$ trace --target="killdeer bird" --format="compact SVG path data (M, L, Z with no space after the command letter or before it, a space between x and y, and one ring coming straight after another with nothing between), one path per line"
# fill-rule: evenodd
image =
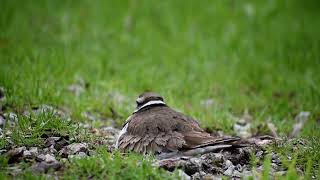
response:
M214 137L200 128L199 123L194 119L172 109L165 104L163 97L156 93L152 92L145 92L138 97L136 101L137 105L136 109L131 116L128 117L117 139L116 146L121 152L127 152L132 151L144 154L154 154L167 153L186 150L190 150L210 145L216 145L235 142L240 138L228 138Z

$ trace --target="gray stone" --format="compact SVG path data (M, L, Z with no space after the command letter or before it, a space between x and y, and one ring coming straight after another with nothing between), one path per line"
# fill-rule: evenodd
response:
M231 161L230 160L226 160L224 163L224 169L227 169L222 173L227 176L232 176L235 169L235 167Z
M45 155L43 154L38 154L40 155L36 156L36 160L39 161L45 161Z
M57 153L57 151L54 147L54 145L49 146L51 147L45 148L43 149L43 153L46 154L53 154Z
M198 172L193 175L192 174L192 179L195 180L202 180L203 178L206 174L205 172L201 171L199 172Z
M29 158L27 159L32 158L32 155L30 151L26 150L24 151L23 152L23 157L25 158Z
M32 156L36 157L38 154L38 148L36 147L31 147L30 149L29 147L29 152L30 152Z
M45 160L44 161L48 163L57 162L57 161L53 155L47 154L45 156Z
M281 165L281 161L277 154L273 153L272 156L272 162L279 165L280 163Z
M241 172L243 171L243 166L242 168L241 164L237 164L236 167L237 170Z
M44 142L46 147L50 147L51 145L55 145L56 143L60 138L61 137L49 137L44 141L46 142Z
M11 163L18 162L22 160L23 153L26 149L26 147L24 146L22 147L20 147L9 150L7 154L9 158L9 163Z
M238 178L242 177L242 175L239 171L235 170L234 169L232 176L233 177L237 177Z
M183 164L184 171L189 175L191 175L195 173L200 171L201 169L201 161L197 158L192 158L188 161L187 161L184 163Z
M0 125L1 127L5 126L5 121L6 123L5 119L5 116L4 115L0 113Z
M48 163L49 162L41 161L43 162L39 162L32 165L31 168L34 172L40 173L44 173L48 172L49 169L53 169L56 170L60 169L62 165L61 164L60 162L56 161Z
M64 138L60 137L50 137L46 139L45 142L44 141L46 147L51 147L51 149L59 150L63 148L64 146L68 144L68 143Z
M234 165L233 164L230 160L226 160L224 163L224 166L227 170L230 166L231 167L234 169Z
M79 152L78 155L80 157L87 157L87 154L84 152Z
M258 158L262 158L264 152L262 151L258 151L256 154L257 159Z
M88 145L85 143L74 143L72 144L71 144L62 148L60 152L58 153L63 157L69 157L67 156L77 154L81 152L87 153L88 151Z
M64 146L68 145L69 142L65 139L64 138L60 138L60 140L56 142L56 145L55 143L54 147L56 150L61 150Z
M259 172L262 172L263 170L263 166L261 165L262 166L259 166L255 169Z
M67 147L70 151L71 154L75 154L79 152L86 152L88 147L89 146L85 143L73 143L75 144L71 144L67 146Z
M18 118L17 114L16 114L12 112L11 111L8 115L9 120L13 121L18 120Z
M13 127L15 124L15 123L19 121L17 114L16 114L13 112L8 112L10 113L6 113L4 114L5 118L6 121L5 121L9 126Z
M275 152L271 152L271 158L274 159L278 158L277 154Z
M234 167L230 166L227 170L222 173L227 176L232 176L234 171Z
M57 161L53 155L49 154L41 154L37 156L36 159L37 160L41 162L42 161L46 162L47 163L57 162Z
M274 171L278 171L279 166L275 163L271 163L271 167Z

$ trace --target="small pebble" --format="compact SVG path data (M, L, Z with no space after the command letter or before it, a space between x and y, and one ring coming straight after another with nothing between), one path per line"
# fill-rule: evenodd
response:
M23 157L26 158L31 158L32 156L31 152L27 150L23 151Z

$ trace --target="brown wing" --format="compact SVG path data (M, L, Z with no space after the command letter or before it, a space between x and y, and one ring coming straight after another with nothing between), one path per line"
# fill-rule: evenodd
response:
M119 149L123 151L134 151L140 153L154 153L169 152L184 149L190 149L212 144L216 144L234 141L234 138L224 139L226 138L216 138L211 136L202 129L199 126L198 122L193 119L173 110L166 106L155 106L133 114L129 120L128 125L127 132L119 138Z
M188 123L188 127L183 126L179 126L183 128L178 128L177 131L182 134L186 143L183 148L187 149L191 149L209 145L212 145L224 143L230 143L236 141L237 141L241 138L236 137L232 137L228 138L224 137L214 137L209 134L202 129L197 121L190 117L186 116L183 114L175 111L169 108L172 111L173 117L179 120L179 123L183 122L187 122ZM185 123L182 124L186 125Z

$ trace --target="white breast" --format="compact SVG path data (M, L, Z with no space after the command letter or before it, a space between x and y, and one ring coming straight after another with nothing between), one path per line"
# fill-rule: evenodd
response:
M127 132L128 124L130 123L126 123L125 125L120 132L117 139L115 147L118 148L119 144L120 137ZM131 117L132 116L129 116L126 121L127 122Z
M120 132L118 136L118 139L117 139L115 147L118 148L119 144L119 140L121 136L127 132L128 124L129 123L127 123Z

